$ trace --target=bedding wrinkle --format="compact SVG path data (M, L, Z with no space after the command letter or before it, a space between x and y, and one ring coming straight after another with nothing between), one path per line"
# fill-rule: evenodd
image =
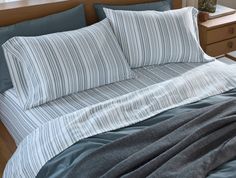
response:
M122 81L92 89L70 95L45 104L26 111L22 109L18 98L15 90L13 89L7 91L3 94L0 94L0 101L1 105L0 116L2 120L7 127L14 139L17 145L28 135L34 130L42 125L42 124L59 117L82 109L89 106L135 91L173 78L181 75L203 64L191 63L182 63L180 64L170 64L159 66L150 66L136 69L132 70L137 77L129 80Z
M208 98L195 103L193 103L167 111L142 122L132 125L128 127L108 132L91 137L77 142L77 143L65 150L45 164L38 174L36 178L47 177L51 177L55 178L64 177L69 174L73 174L73 170L79 165L84 163L83 159L91 157L90 154L94 155L94 151L97 151L112 143L112 144L121 140L121 138L124 142L124 138L134 134L158 124L160 124L164 121L169 120L176 120L177 118L181 118L185 115L191 115L188 113L192 113L197 110L201 112L205 112L207 107L230 101L236 100L236 90L233 90L226 93ZM218 167L212 171L204 177L211 178L235 178L236 176L236 157L228 162ZM127 148L127 144L120 143L122 144L115 144L115 148L111 148L114 154L109 157L109 160L113 160L113 156L116 157L116 154L120 152L116 149L122 150L122 148ZM146 163L153 160L151 159L144 159L148 160L140 164L135 164L131 169L127 171L132 172L135 170L141 169L142 166L135 166L135 165L148 164ZM232 117L235 115L236 111L227 113L224 116L220 114L219 118L228 117ZM138 142L138 146L146 141L146 140L159 135L151 134L149 129L148 139L142 139L142 143ZM211 170L213 169L210 164L205 164L203 168L205 170ZM139 153L143 150L148 149L149 150L150 145L146 146L148 147L143 147L136 151ZM229 140L228 138L220 147L219 151L220 153L224 146ZM191 161L197 158L196 156L186 155ZM91 168L97 166L97 162L93 161L91 167ZM205 117L211 118L218 114L215 111L214 115L209 115ZM213 163L217 159L217 155L212 160ZM126 160L132 156L123 157ZM135 142L136 139L132 139L131 142ZM137 146L137 144L133 144L133 146ZM205 149L204 145L202 149ZM132 146L131 149L135 149ZM222 127L219 127L220 130ZM130 163L131 165L134 163ZM103 167L102 165L99 167ZM140 135L143 136L144 134ZM208 136L209 134L205 135ZM187 136L190 137L191 135ZM156 159L156 153L155 156Z
M143 88L130 93L107 100L63 116L59 117L44 124L35 130L22 141L14 155L8 163L3 176L8 178L19 177L35 177L45 163L78 141L83 139L138 123L163 112L171 109L198 101L213 96L217 95L236 88L236 78L232 78L232 74L235 73L235 68L229 69L229 66L217 62L213 62L195 68L179 76L166 81ZM41 159L33 159L38 156ZM17 172L18 168L22 171Z
M66 178L73 177L77 175L88 178L97 177L109 178L114 177L131 178L135 177L166 178L205 178L209 172L226 162L232 159L236 156L236 115L235 113L236 99L225 101L219 104L183 114L152 126L148 128L113 142L100 148L82 159L79 163L69 170ZM103 166L95 167L94 164L95 163Z
M110 133L106 133L85 140L75 144L63 153L50 161L45 165L37 176L37 178L41 176L50 176L54 178L61 177L67 178L74 177L82 177L91 178L95 177L108 178L115 177L130 178L137 177L141 178L145 177L172 178L203 178L211 176L212 170L214 170L226 162L232 160L236 155L236 107L236 100L235 97L233 99L229 98L211 105L196 109L183 112L173 116L168 119L160 120L161 115L154 116L144 124L139 124L143 126L150 122L148 127L139 130L116 139L103 145L86 152L82 152L84 156L80 155L82 151L77 151L76 147L84 147L84 145L90 145L93 140L98 143L104 143L97 138L104 139L109 137ZM58 167L63 158L69 159L72 163L66 166L66 163L62 164L62 170ZM139 126L138 125L111 132L122 135L122 130L128 130Z

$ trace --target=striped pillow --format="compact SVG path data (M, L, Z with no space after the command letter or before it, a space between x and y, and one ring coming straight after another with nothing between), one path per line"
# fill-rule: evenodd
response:
M184 9L165 11L166 12L148 11L144 11L140 12L136 11L126 11L106 9L106 7L104 10L112 26L119 43L131 67L133 68L156 64L162 64L176 62L206 62L214 59L206 55L200 47L198 39L197 16L198 11L192 7L182 8Z
M15 37L11 39L3 45L4 52L7 60L13 83L22 104L25 109L28 109L69 94L107 84L131 78L133 74L123 54L107 19L89 27L73 31L58 33L35 37Z

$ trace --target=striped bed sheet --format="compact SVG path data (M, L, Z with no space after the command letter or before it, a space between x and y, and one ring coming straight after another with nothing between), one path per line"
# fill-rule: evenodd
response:
M86 138L110 131L125 127L148 119L167 110L202 100L209 97L221 94L236 88L236 65L229 66L216 61L195 68L187 71L179 76L175 75L176 76L162 82L147 86L120 96L114 97L110 99L84 108L51 120L43 124L28 135L18 146L17 150L7 164L3 177L8 178L23 177L28 178L35 177L42 167L55 156L82 139Z
M198 66L203 65L198 63L180 63L176 64L168 64L160 66L152 66L141 68L135 69L133 70L137 76L136 78L111 84L77 93L64 97L29 110L24 111L20 106L14 89L10 89L3 94L0 94L0 116L1 120L7 128L14 139L17 145L28 135L37 128L46 123L61 116L71 113L84 108L98 103L104 101L141 89L172 78L180 75Z

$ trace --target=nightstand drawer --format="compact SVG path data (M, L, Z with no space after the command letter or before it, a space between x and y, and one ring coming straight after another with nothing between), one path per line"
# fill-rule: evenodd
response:
M211 44L213 43L222 41L228 39L235 37L236 37L236 24L232 24L234 25L229 25L219 28L207 31L207 44Z
M217 56L228 53L232 51L236 50L236 38L232 38L234 39L227 40L220 42L209 45L206 46L206 53L211 56Z

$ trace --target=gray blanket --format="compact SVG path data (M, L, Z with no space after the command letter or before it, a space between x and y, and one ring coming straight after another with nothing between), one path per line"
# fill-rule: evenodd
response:
M226 162L232 159L236 156L236 100L231 100L226 102L185 113L177 116L136 133L118 140L99 149L86 156L77 164L72 167L65 177L81 177L88 178L105 177L109 178L114 177L136 177L181 178L203 178L207 176L209 172Z

